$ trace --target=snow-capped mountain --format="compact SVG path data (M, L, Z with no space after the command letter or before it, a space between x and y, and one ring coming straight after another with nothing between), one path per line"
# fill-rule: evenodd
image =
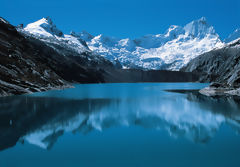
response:
M33 23L29 24L23 29L24 33L28 33L39 39L48 43L51 43L58 44L65 47L73 50L79 52L77 53L82 53L88 51L90 51L86 43L83 39L78 36L73 35L75 34L67 35L63 34L61 30L60 31L49 17L46 18L43 18Z
M200 19L192 22L183 27L174 25L175 26L170 26L168 30L163 34L151 35L147 35L137 39L132 40L128 38L126 39L119 39L102 35L99 35L93 38L89 38L87 41L89 48L95 52L103 56L114 63L115 60L117 60L121 63L123 67L128 68L158 69L178 70L185 65L191 60L201 54L209 51L215 48L223 46L223 44L218 36L215 32L214 28L208 24L204 17Z
M39 28L40 35L45 33L51 37L35 37L29 36L30 34L18 27L18 32L16 28L7 21L0 17L0 35L0 47L0 96L16 95L41 91L45 91L51 89L69 87L71 83L94 83L105 82L103 74L105 72L103 68L111 68L113 67L112 63L100 56L92 53L91 51L85 47L85 49L90 51L82 53L81 54L73 50L73 49L81 51L80 48L80 44L75 49L73 44L72 46L73 39L78 39L71 36L70 44L66 42L62 42L56 38L67 40L66 36L60 37L53 32L58 32L55 26L50 27L46 19L41 20L45 28L48 27L47 30L51 30L49 34L43 29Z
M76 57L76 58L80 56L82 58L87 60L89 61L82 61L82 63L86 63L87 62L91 64L83 64L81 65L88 66L92 66L94 63L96 67L105 62L105 66L108 66L111 62L105 59L101 56L96 54L90 50L85 40L90 39L92 36L86 32L84 33L86 34L80 33L76 33L72 31L69 35L67 34L63 34L61 30L58 29L51 19L52 18L46 17L48 18L43 18L33 23L27 25L24 29L18 27L18 31L22 33L26 36L31 36L42 41L50 47L52 48L60 54L65 56L67 57L72 56Z
M224 40L224 42L228 43L233 41L239 38L240 38L240 28L237 29Z
M54 36L62 37L63 35L62 31L57 28L56 26L49 17L45 18L44 18L33 23L27 25L25 29L27 31L31 32L33 34L37 35L41 37L45 37L45 36L49 37Z
M29 24L23 30L39 38L48 42L61 43L61 44L76 50L79 52L83 52L92 50L95 53L101 55L115 64L120 62L123 68L157 69L178 70L187 64L192 59L203 53L222 46L223 44L212 26L207 23L206 19L203 16L201 19L191 22L183 27L174 25L169 27L169 29L163 34L151 35L147 35L137 39L121 39L113 37L110 37L103 35L94 36L85 31L78 33L72 31L70 35L64 35L53 23L50 18L44 18L36 22Z

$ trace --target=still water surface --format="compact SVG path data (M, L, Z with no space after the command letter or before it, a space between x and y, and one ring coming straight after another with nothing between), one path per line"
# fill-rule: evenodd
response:
M96 84L76 85L75 89L58 90L19 96L0 98L0 167L96 167L123 167L127 166L146 167L173 167L199 166L240 167L240 97L207 97L200 94L196 90L204 87L208 84L190 83L139 83L137 84Z

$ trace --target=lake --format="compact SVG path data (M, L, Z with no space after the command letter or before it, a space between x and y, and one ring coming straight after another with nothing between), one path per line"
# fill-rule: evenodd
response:
M198 90L207 86L209 84L191 83L138 83L134 84L93 84L75 85L74 89L56 90L25 95L0 98L0 167L97 167L124 167L128 166L143 167L178 167L197 166L240 167L240 98L235 96L223 97L209 97L199 94Z

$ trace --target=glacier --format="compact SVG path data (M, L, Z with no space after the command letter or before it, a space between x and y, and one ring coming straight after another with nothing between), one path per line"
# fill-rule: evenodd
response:
M44 18L36 22L27 25L23 30L25 32L45 41L59 43L75 50L80 53L90 51L102 56L114 64L120 63L122 68L131 69L131 68L149 70L168 70L177 71L187 64L191 60L204 53L224 46L224 42L222 42L219 36L211 25L207 21L205 17L203 17L198 20L195 20L182 27L183 26L171 25L166 32L162 34L148 35L135 39L126 38L124 39L106 36L102 34L94 36L85 31L77 32L72 31L69 35L63 34L53 23L50 18Z

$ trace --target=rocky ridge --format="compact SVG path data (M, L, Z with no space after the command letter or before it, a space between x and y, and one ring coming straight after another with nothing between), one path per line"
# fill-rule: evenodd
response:
M210 96L214 95L231 94L236 95L240 95L240 42L240 38L227 44L223 47L219 49L216 49L201 55L191 61L188 65L181 69L181 71L199 73L200 77L200 82L214 82L209 87L202 90L201 92L205 94Z

